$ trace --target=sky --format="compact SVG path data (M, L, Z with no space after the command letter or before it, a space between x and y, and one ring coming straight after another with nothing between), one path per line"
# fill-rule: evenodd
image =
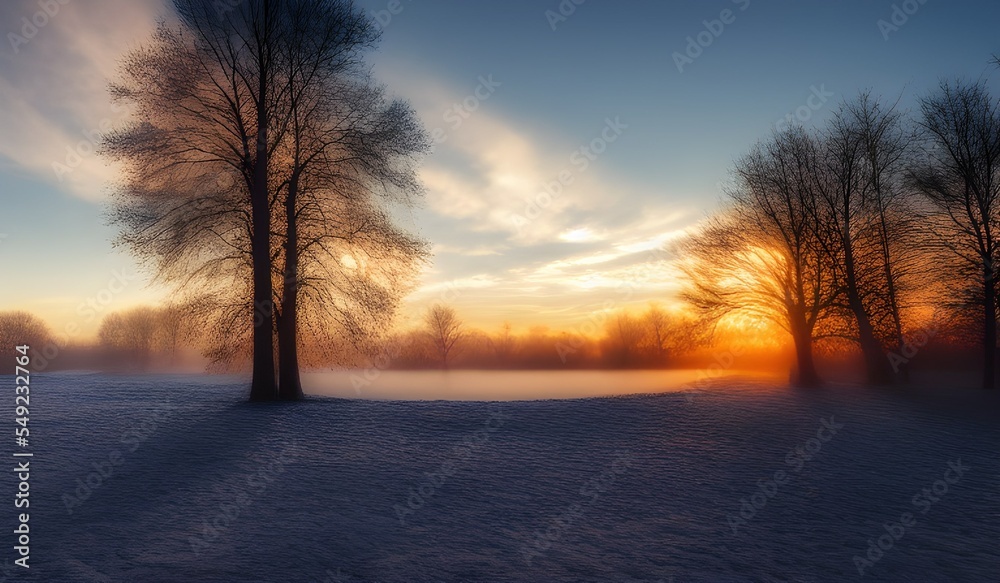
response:
M1000 48L995 28L1000 7L993 1L848 0L837 2L778 0L643 1L580 0L359 0L382 30L382 45L368 57L375 78L413 105L436 143L419 170L427 191L422 206L402 214L400 221L432 244L433 256L407 300L400 325L413 325L426 307L438 301L453 305L470 325L490 330L510 321L517 329L537 325L570 330L583 326L595 311L675 303L681 283L671 255L658 250L687 233L718 207L732 164L756 142L784 123L822 124L841 101L867 88L910 109L943 78L987 79L995 90L1000 73L989 60ZM115 233L106 220L106 202L115 185L116 170L93 152L98 133L126 120L129 112L111 107L106 89L124 52L141 46L168 7L162 0L12 0L0 5L0 260L6 271L0 291L0 310L23 309L37 313L59 332L87 340L105 313L167 298L171 294L123 250L112 247Z

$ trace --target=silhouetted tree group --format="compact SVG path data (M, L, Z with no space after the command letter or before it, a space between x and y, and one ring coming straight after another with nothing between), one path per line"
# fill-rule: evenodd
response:
M825 127L811 131L798 127L775 132L736 163L725 209L680 245L688 281L685 297L704 320L715 323L736 312L774 321L790 334L797 354L792 380L807 387L821 382L813 358L814 342L830 338L848 339L859 347L870 383L885 384L908 377L904 359L891 359L908 348L907 335L923 327L942 328L942 323L927 322L927 313L956 322L979 322L967 339L983 346L983 387L994 387L997 319L997 263L1000 202L1000 104L981 82L943 82L936 91L920 99L920 113L913 121L893 104L864 93L840 106Z

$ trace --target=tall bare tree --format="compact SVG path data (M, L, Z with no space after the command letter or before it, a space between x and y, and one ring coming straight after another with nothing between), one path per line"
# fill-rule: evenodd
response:
M862 224L858 242L861 250L859 261L864 276L862 284L863 302L872 317L875 331L884 347L903 353L905 346L903 309L914 301L914 281L926 255L922 251L925 234L922 224L922 213L910 190L904 184L906 167L912 159L916 137L895 103L889 104L874 97L868 92L863 92L854 100L844 104L840 113L862 144L863 175L862 179L865 190ZM904 381L908 378L907 366L896 364L895 368Z
M125 179L111 219L121 227L120 241L154 266L159 277L206 299L199 308L216 316L218 341L212 357L234 361L248 344L254 364L250 400L293 399L300 397L298 341L300 290L320 280L320 271L337 272L313 297L313 306L337 304L333 311L344 317L340 324L358 329L356 318L348 312L353 305L381 315L391 312L407 268L424 253L421 243L397 228L375 194L392 190L404 202L417 193L411 158L427 146L413 112L401 102L385 103L382 90L359 74L360 54L378 39L374 25L348 0L251 0L225 5L207 0L174 0L180 25L161 24L149 45L129 54L112 92L117 99L136 104L134 121L106 138L105 151L126 165ZM345 258L361 253L385 260L381 266L347 265ZM275 331L283 386L280 392L275 367ZM312 280L303 275L305 261L313 268ZM312 320L318 330L325 324Z
M251 289L246 301L233 302L252 324L253 375L250 400L271 400L277 396L274 360L274 327L272 303L271 204L272 154L280 142L287 117L279 108L286 98L276 56L276 39L291 33L279 2L248 0L219 11L215 3L204 0L174 0L180 26L161 23L148 46L132 51L124 60L119 81L112 85L112 96L135 106L134 119L125 127L106 136L104 148L111 157L125 163L125 178L112 219L122 230L119 241L155 266L160 277L184 287L229 275L237 286L249 268Z
M385 100L383 88L372 85L366 77L351 76L355 64L346 61L325 72L308 74L302 81L293 81L292 122L283 151L288 161L287 176L278 189L284 212L279 244L284 256L278 318L279 390L282 400L302 397L298 368L299 291L309 286L315 300L325 293L331 297L313 303L314 308L334 308L331 317L342 322L341 330L356 340L367 316L383 323L391 316L405 276L425 254L423 244L394 225L385 207L393 203L412 204L421 189L415 173L415 161L429 145L412 110L404 102ZM337 297L350 300L355 310L346 310ZM354 266L345 269L340 260L349 255ZM336 273L330 273L330 265L340 266ZM355 17L367 23L362 14Z
M893 320L897 342L903 338L899 310L898 270L890 244L890 220L899 214L894 212L902 199L893 192L893 174L905 152L905 142L901 139L898 116L893 107L886 108L863 92L857 100L843 104L836 112L823 137L826 172L816 182L820 211L817 215L817 225L827 233L819 240L832 242L825 249L831 266L840 272L844 288L845 309L853 322L866 367L869 383L886 384L892 381L892 371L876 326L877 308L886 308Z
M954 270L950 279L958 286L952 291L968 307L979 311L984 355L982 387L995 388L997 333L997 287L996 268L1000 244L998 226L1000 215L1000 105L982 82L942 82L937 91L921 100L921 125L926 135L927 164L913 167L909 174L910 183L926 198L936 211L932 225L936 248L953 258L945 268Z
M729 204L724 215L708 222L700 232L679 245L687 258L683 266L688 278L688 286L683 295L707 320L717 321L729 314L740 313L771 320L789 332L794 342L796 359L793 381L800 386L813 386L820 383L813 356L813 343L823 332L822 325L832 317L842 289L837 272L831 266L825 251L834 243L822 238L829 233L817 227L822 209L818 203L823 171L821 151L816 141L800 127L775 134L770 140L761 143L735 165L736 186L728 192Z
M329 146L319 127L330 116L323 108L327 94L337 88L330 86L331 78L351 73L360 60L359 53L375 41L378 35L371 22L351 6L340 3L293 2L288 15L297 34L286 36L279 40L278 52L286 70L288 87L289 143L284 145L284 154L287 159L287 176L278 190L284 194L284 265L279 293L281 310L277 317L279 372L279 397L287 401L301 398L302 392L299 374L298 329L299 257L301 251L298 232L299 192L310 165Z

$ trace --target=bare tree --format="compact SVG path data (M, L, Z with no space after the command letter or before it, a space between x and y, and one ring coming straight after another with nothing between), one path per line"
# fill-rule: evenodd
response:
M302 396L298 372L299 291L308 291L314 313L341 323L339 329L353 341L385 324L395 310L397 298L406 287L404 280L425 254L424 244L395 226L385 208L389 204L411 205L422 191L415 173L416 156L425 150L428 144L412 110L402 101L387 102L382 87L373 86L368 79L351 77L353 63L346 58L327 72L312 72L299 82L293 82L292 123L283 151L289 161L287 178L278 186L285 207L279 247L284 255L283 284L277 317L279 344L279 388L281 399L296 399ZM362 28L369 22L358 13L350 26ZM316 53L341 47L346 41L337 41L329 49L317 48ZM349 269L341 263L344 256L352 257Z
M823 210L818 203L823 178L820 151L815 140L799 127L776 134L758 146L736 164L736 185L728 194L730 203L723 216L709 221L700 232L679 245L687 258L682 267L687 274L688 286L683 295L706 320L716 322L726 315L740 313L771 320L789 332L795 344L796 360L793 382L803 386L812 386L820 383L813 357L813 342L822 335L822 324L832 317L842 287L825 254L832 241L822 239L828 234L816 226Z
M897 132L898 118L892 107L886 110L867 94L862 94L856 102L842 104L824 135L825 175L816 181L817 202L820 206L816 224L826 232L820 238L832 267L838 271L844 286L845 309L852 319L865 362L869 383L887 384L893 379L889 363L873 322L875 298L889 294L888 307L893 317L899 322L898 273L893 272L893 259L888 242L888 219L893 203L900 200L891 193L891 172L905 150ZM876 256L882 260L882 269L871 269L871 261Z
M272 302L271 205L272 154L280 141L287 117L279 108L285 97L276 56L276 39L291 33L279 2L248 0L221 12L208 0L174 0L181 23L179 29L162 22L150 43L125 57L120 81L111 86L114 98L135 105L134 121L106 137L104 148L111 157L124 163L126 174L112 220L123 229L119 241L156 266L161 278L185 287L215 279L216 288L250 292L225 306L242 312L252 326L253 373L250 400L271 400L277 396L274 360L274 328ZM228 286L217 284L224 275L234 281ZM240 285L249 270L250 286Z
M181 26L160 25L150 45L129 54L112 92L117 99L135 104L135 121L106 137L105 151L126 165L125 179L111 219L122 228L119 241L155 267L160 278L202 298L199 315L214 317L216 342L209 356L226 363L238 360L246 349L252 352L253 376L250 400L293 399L300 397L298 328L303 322L319 338L329 337L329 318L350 337L370 329L371 316L392 314L412 266L425 252L421 242L397 229L375 194L406 204L418 191L411 162L427 144L411 110L400 102L385 103L382 90L359 74L360 53L378 40L376 27L348 0L244 1L220 12L210 0L174 0ZM300 313L300 292L309 288L308 309L325 308L327 315ZM344 258L368 254L378 265L357 261L343 270ZM276 331L281 380L280 392L274 364Z
M672 334L670 327L671 323L665 311L657 304L651 304L647 311L643 315L642 320L648 330L649 342L652 350L652 354L657 364L663 364L666 358L668 349L668 344Z
M859 264L867 276L862 278L863 303L872 317L875 332L884 346L901 353L905 347L903 310L913 291L912 280L924 257L922 250L924 231L921 227L921 213L909 189L904 184L906 166L912 158L915 135L908 128L895 104L887 105L865 91L854 101L845 104L841 113L862 143L863 174L862 183L866 190L860 235L858 241L860 251ZM897 371L904 380L909 376L905 365Z
M639 348L643 340L644 332L641 322L625 312L616 315L608 321L606 330L608 346L608 354L615 366L624 367L634 366Z
M937 250L952 256L950 281L957 283L953 293L966 306L980 311L984 362L982 386L986 388L995 388L997 332L997 295L996 268L998 256L998 219L1000 212L1000 105L991 95L983 82L942 82L937 92L921 100L922 127L926 135L928 164L914 167L909 174L910 183L929 201L935 211L933 228Z
M512 325L508 322L504 322L499 333L496 336L489 339L489 345L492 350L497 362L500 366L508 366L516 348L517 340L512 333Z
M426 333L439 360L442 369L447 370L450 362L455 353L458 346L466 336L464 327L453 308L438 304L431 307L425 315Z

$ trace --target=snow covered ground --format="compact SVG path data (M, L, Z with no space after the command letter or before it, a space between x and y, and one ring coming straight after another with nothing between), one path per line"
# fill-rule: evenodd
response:
M225 377L118 377L78 374L33 376L31 407L31 569L14 568L13 534L4 535L9 581L107 582L665 582L994 582L1000 580L1000 404L998 396L965 392L961 398L871 391L845 386L807 392L732 381L709 390L626 397L514 402L349 400L314 397L300 404L252 405L243 403L244 383ZM15 479L10 470L0 473L0 497L8 500L4 523L13 528ZM13 433L13 403L4 410Z

